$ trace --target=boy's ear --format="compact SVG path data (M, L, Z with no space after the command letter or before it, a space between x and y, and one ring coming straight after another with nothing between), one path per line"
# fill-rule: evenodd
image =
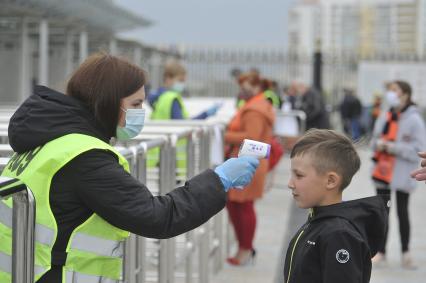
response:
M333 171L331 171L327 173L327 181L326 186L327 190L332 190L339 187L341 183L341 176L335 172Z

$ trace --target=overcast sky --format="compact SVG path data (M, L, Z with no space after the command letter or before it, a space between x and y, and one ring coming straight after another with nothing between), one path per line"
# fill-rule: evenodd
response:
M125 33L126 37L130 36L148 43L157 43L178 44L182 43L195 44L216 44L221 45L225 44L240 45L270 45L274 46L287 45L287 15L289 7L298 0L114 0L115 3L126 8L153 21L153 26Z

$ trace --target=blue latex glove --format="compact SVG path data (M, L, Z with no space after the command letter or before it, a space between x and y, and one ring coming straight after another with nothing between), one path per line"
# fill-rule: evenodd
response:
M241 187L248 185L251 181L256 170L259 164L259 160L257 158L250 156L241 156L243 157L229 159L222 164L216 167L215 172L220 178L226 191L233 187Z
M221 108L222 104L218 103L216 104L205 111L205 112L209 117L215 115L220 108Z

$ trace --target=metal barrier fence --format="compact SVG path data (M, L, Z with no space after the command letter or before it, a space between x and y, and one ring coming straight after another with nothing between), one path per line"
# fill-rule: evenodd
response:
M129 162L132 175L142 183L146 184L154 195L166 194L175 187L177 181L190 178L204 170L211 167L211 140L218 129L223 134L224 127L220 124L207 123L203 121L165 121L163 122L148 122L142 134L126 143L117 143L116 147L119 151ZM224 235L223 231L230 232L228 223L223 221L224 213L220 212L207 223L196 229L174 238L163 240L149 239L132 234L125 244L125 262L123 269L125 283L142 282L158 282L162 283L185 282L209 282L209 275L212 269L216 272L221 269L225 254L229 249L230 243L228 234ZM2 171L13 152L11 147L7 144L0 144L0 171ZM148 166L149 156L148 151L158 148L159 162L154 168ZM182 150L186 157L186 168L182 172L176 169L176 158ZM0 137L1 141L7 140L7 124L0 122L0 129L6 128L6 131L0 130ZM187 147L180 149L178 145L183 139Z
M34 283L34 242L35 220L35 201L32 192L22 183L15 179L0 177L0 222L12 229L12 237L11 256L0 252L0 272L8 273L12 275L13 283ZM12 215L9 214L10 208L6 203L8 198L12 198L8 205L12 204Z

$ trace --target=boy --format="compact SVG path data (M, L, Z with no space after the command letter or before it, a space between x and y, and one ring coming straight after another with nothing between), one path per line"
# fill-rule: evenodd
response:
M369 282L371 273L371 258L376 254L378 246L384 239L387 214L382 200L378 197L373 197L350 201L342 202L342 192L350 183L353 176L360 168L360 159L351 141L346 137L334 131L313 129L307 132L295 145L291 153L291 177L288 185L291 190L297 205L301 208L310 209L310 214L308 220L301 228L290 242L285 261L284 273L285 283L356 283L364 283Z

